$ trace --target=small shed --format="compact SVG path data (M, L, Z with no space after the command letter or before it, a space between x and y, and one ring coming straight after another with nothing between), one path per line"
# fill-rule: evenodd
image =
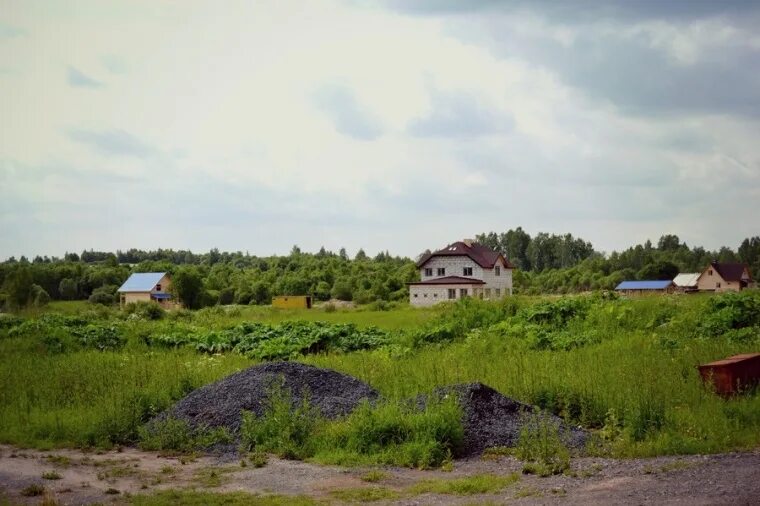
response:
M673 282L677 291L689 293L690 292L698 292L698 280L701 273L680 273L674 278Z
M276 308L287 309L301 308L308 309L312 308L312 297L307 295L305 296L300 296L284 295L282 296L275 296L272 300L272 306Z
M627 295L638 295L662 293L672 293L675 288L673 281L669 280L645 280L641 281L622 281L614 290Z
M701 365L698 368L704 382L713 384L717 394L727 396L752 387L760 382L760 353L751 353L732 356L725 359L716 361Z

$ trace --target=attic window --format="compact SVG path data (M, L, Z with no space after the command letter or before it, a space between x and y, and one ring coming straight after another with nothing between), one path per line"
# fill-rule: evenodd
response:
M496 276L500 276L501 269L499 265L495 266L495 274Z
M433 274L433 269L431 268L425 268L425 276L432 276Z
M708 270L708 275L711 276L713 275L713 271L712 270Z
M162 290L161 284L157 284L156 287L156 291L161 291L161 288Z

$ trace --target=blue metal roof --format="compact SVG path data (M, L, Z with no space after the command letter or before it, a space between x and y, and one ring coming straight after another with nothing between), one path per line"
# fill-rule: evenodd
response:
M149 292L153 290L166 273L164 272L159 272L157 273L135 273L130 276L118 290L120 292Z
M667 288L672 284L672 280L646 280L642 281L622 281L614 290L661 290Z

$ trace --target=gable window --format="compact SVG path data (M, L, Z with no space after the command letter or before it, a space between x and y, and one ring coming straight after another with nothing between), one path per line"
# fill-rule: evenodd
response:
M712 270L708 270L708 275L711 276L713 275L713 271Z
M716 282L716 288L720 288L721 287L721 283L720 282Z
M451 288L449 289L448 290L448 299L455 299L456 297L456 289Z
M468 290L466 288L462 288L461 290L460 288L460 297L464 297L468 296Z
M439 268L441 267L437 268L437 275L440 276L445 276L445 268Z
M161 284L157 284L156 287L156 291L161 291L162 287L161 289Z
M425 276L432 276L433 270L432 268L425 268Z
M463 270L463 276L472 276L473 274L473 272L472 267L464 267Z
M499 265L495 266L495 276L500 276L501 268L502 267L498 266Z

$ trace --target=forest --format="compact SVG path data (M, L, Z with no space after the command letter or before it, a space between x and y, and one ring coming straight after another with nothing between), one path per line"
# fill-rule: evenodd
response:
M316 253L307 253L294 246L288 255L261 257L241 252L221 252L215 248L206 253L167 249L148 251L134 249L112 252L84 251L80 254L67 252L61 257L9 258L0 264L0 307L8 310L30 306L42 306L53 300L83 300L108 305L117 301L116 290L131 273L163 271L171 273L178 290L183 290L184 304L190 308L234 304L268 304L274 294L310 294L320 301L335 299L357 303L382 305L409 298L406 283L418 280L419 274L412 259L381 252L372 258L360 249L352 259L343 248L337 253L322 248ZM736 250L726 247L714 251L688 246L675 235L662 235L655 245L650 240L620 252L603 253L595 250L591 243L568 234L563 235L540 233L533 236L518 227L503 233L490 232L476 235L478 241L504 254L517 267L514 276L515 292L525 294L560 294L612 289L623 279L671 279L679 272L699 272L712 260L747 263L753 273L760 272L760 236L743 239Z

